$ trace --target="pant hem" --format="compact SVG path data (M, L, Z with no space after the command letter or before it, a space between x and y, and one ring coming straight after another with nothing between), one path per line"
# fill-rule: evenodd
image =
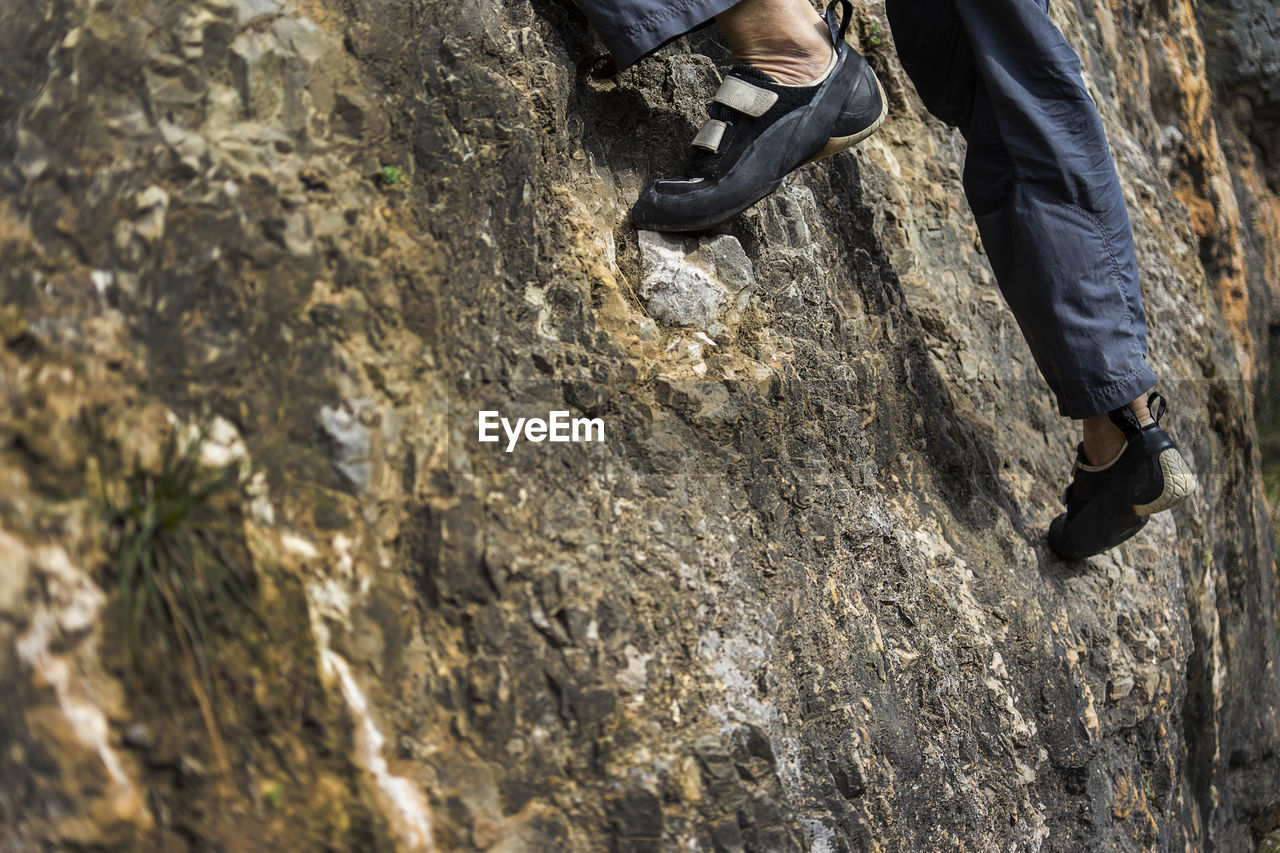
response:
M1087 389L1071 395L1058 394L1059 413L1066 417L1080 420L1107 413L1132 401L1156 385L1159 378L1145 362L1132 371L1116 380L1097 388Z
M711 22L715 16L734 5L739 0L683 0L676 3L660 7L646 16L628 21L620 27L610 26L614 21L593 21L620 69L626 68L670 42Z

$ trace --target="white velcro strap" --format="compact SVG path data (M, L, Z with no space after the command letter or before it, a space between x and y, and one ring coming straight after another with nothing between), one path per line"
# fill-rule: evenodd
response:
M778 94L760 87L740 78L729 76L724 79L713 100L749 116L758 117L764 114L778 100Z
M713 153L717 152L721 141L727 127L726 123L719 120L712 119L705 122L694 139L693 146L705 149Z

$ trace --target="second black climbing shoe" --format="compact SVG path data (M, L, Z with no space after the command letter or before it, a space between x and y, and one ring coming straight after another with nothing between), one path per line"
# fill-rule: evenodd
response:
M1163 397L1153 392L1147 401L1153 420L1144 426L1128 406L1110 412L1109 417L1125 435L1126 445L1116 459L1104 466L1092 466L1087 463L1082 443L1078 448L1071 481L1064 494L1065 512L1054 519L1049 528L1048 543L1055 552L1068 559L1084 559L1114 547L1136 534L1147 522L1152 514L1168 509L1184 501L1197 486L1194 475L1169 436L1159 425L1167 407Z
M826 77L812 86L786 86L750 65L735 65L724 79L709 110L710 117L693 140L694 153L684 178L654 180L642 193L632 212L633 224L639 229L662 231L685 231L709 228L731 218L777 189L785 175L804 164L839 152L867 138L879 128L887 115L888 103L880 83L865 59L843 40L853 11L849 0L832 0L823 16L830 32L834 56ZM837 23L836 6L843 12Z

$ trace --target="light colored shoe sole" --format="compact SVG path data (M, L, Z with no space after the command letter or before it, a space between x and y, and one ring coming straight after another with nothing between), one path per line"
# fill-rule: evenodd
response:
M889 112L889 103L882 85L877 77L876 81L882 103L882 112L872 125L860 132L849 136L830 138L821 151L801 165L807 165L831 156L847 149L865 140L878 131L885 121Z
M1169 448L1160 453L1159 462L1163 473L1164 487L1161 495L1152 502L1133 506L1133 510L1137 516L1147 516L1173 507L1185 500L1196 487L1197 483L1194 475L1177 449Z

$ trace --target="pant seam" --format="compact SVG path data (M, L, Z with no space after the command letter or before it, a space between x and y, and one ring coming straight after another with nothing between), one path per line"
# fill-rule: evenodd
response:
M1092 401L1103 397L1130 382L1150 367L1144 362L1126 374L1102 386L1085 390L1083 395Z
M632 37L644 31L652 30L654 26L685 11L690 7L703 0L682 0L682 2L667 6L645 17L633 22L620 32L625 37Z
M1130 352L1141 355L1142 353L1138 343L1139 337L1133 334L1134 318L1133 308L1123 285L1119 260L1114 249L1114 245L1100 219L1089 211L1077 204L1053 198L1038 188L1028 185L1029 189L1054 205L1077 211L1093 224L1106 249L1110 268L1108 276L1125 306L1126 314L1126 321L1130 334L1134 341Z

